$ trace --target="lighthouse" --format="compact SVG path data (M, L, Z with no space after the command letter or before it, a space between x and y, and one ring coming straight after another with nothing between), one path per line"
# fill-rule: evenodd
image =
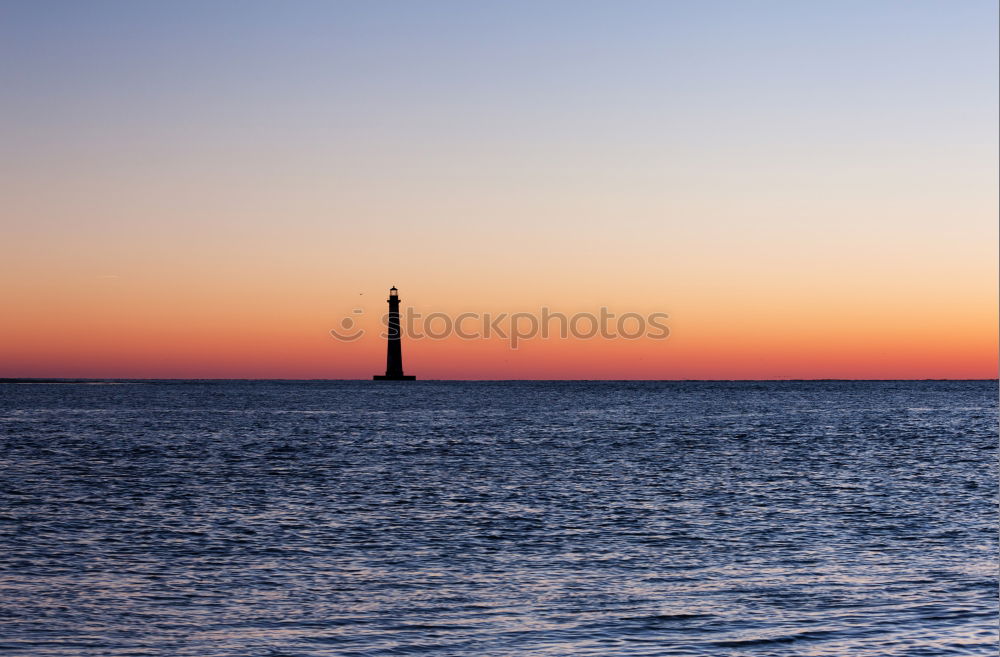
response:
M415 380L416 376L411 375L407 376L403 372L401 350L401 335L399 315L399 300L397 287L393 286L390 290L388 299L389 311L387 325L387 352L386 371L384 375L374 375L372 380L386 380L409 381Z

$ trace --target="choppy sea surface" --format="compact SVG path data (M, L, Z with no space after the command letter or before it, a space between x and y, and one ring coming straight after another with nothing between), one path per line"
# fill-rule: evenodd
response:
M0 654L35 656L516 656L791 655L828 656L996 655L998 638L997 382L365 382L195 382L0 385Z

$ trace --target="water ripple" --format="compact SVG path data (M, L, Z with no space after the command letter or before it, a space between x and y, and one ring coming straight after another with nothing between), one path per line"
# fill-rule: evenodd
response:
M548 656L801 655L812 656L995 655L998 648L996 382L566 383L228 383L112 385L1 385L0 405L0 652L32 656L325 656L431 655Z

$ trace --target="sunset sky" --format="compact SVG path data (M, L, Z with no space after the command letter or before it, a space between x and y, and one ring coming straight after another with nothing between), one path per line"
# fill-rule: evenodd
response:
M376 335L390 285L419 312L537 312L543 306L566 312L669 312L669 340L529 340L513 351L504 340L410 340L403 344L406 373L435 378L556 379L996 378L998 321L998 5L991 1L574 1L56 2L0 2L0 305L0 377L367 378L384 369L384 342ZM340 343L328 334L348 315L368 332L357 342Z

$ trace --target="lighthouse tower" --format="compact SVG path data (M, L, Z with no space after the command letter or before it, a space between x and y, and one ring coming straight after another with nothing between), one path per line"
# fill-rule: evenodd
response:
M401 350L401 334L399 316L399 300L397 287L393 286L389 292L389 310L387 326L387 362L385 375L374 375L372 380L388 380L411 381L417 378L412 375L408 376L403 374Z

